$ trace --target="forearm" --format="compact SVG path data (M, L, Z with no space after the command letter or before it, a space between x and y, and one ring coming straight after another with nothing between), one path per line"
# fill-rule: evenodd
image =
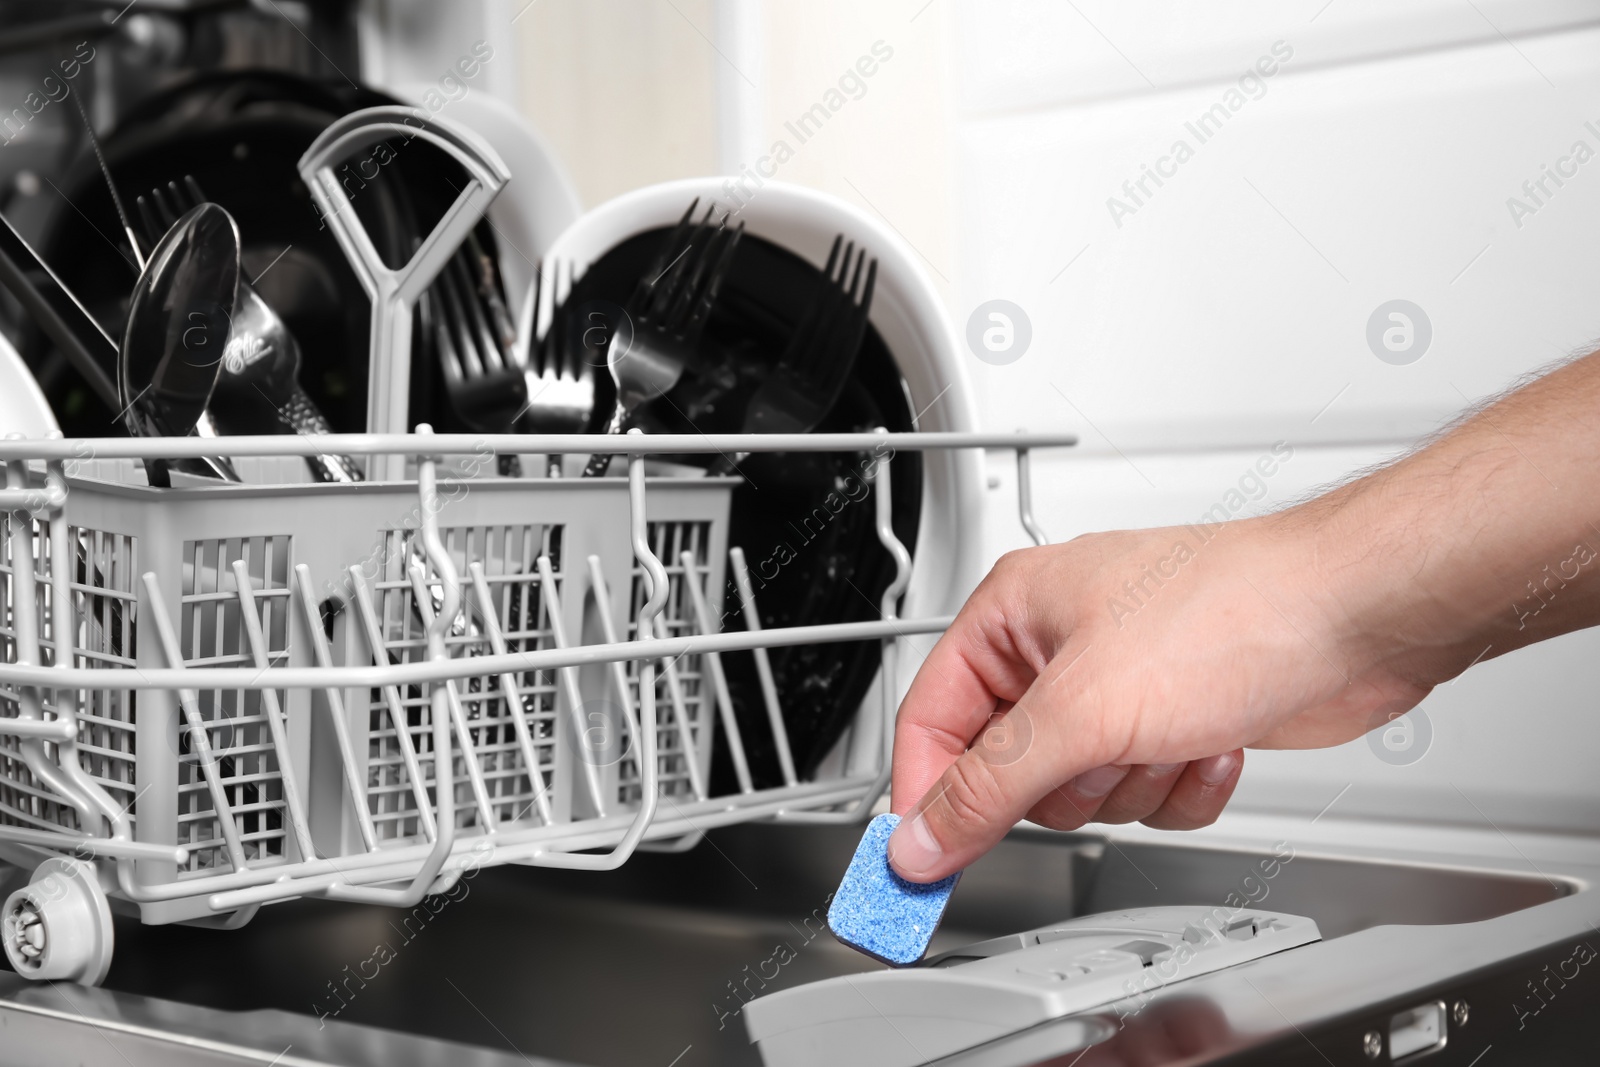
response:
M1600 621L1600 353L1559 370L1494 404L1397 463L1297 507L1265 517L1219 524L1195 552L1192 528L1105 532L1010 554L999 562L928 655L901 707L894 745L894 810L907 816L890 841L890 860L903 876L927 883L965 867L1023 817L1067 831L1092 820L1140 820L1162 828L1198 827L1215 818L1239 778L1243 747L1298 748L1341 744L1416 706L1436 686L1480 660ZM1150 559L1177 559L1185 573L1154 575Z
M1344 623L1343 639L1371 662L1383 662L1426 686L1444 681L1476 662L1543 639L1600 622L1600 353L1571 363L1495 403L1409 457L1281 516L1275 526L1309 547L1310 588L1326 588Z

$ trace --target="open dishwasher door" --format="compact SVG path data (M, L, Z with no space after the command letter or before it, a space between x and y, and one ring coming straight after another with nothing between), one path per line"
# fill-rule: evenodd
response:
M826 933L827 901L860 836L856 825L793 827L750 824L708 830L704 844L686 851L641 853L614 873L488 865L413 911L306 899L275 904L235 931L116 918L119 951L102 990L0 977L0 1063L45 1067L68 1060L98 1067L269 1061L292 1044L282 1063L380 1067L398 1063L508 1064L518 1059L604 1067L757 1067L765 1049L749 1040L771 1001L839 987L843 976L865 991L899 978ZM943 1040L937 1062L994 1067L1134 1064L1386 1065L1394 1017L1441 1000L1450 1010L1443 1048L1426 1067L1466 1067L1489 1046L1508 1063L1585 1064L1597 971L1583 948L1600 922L1600 851L1529 835L1507 842L1441 830L1431 850L1387 848L1369 826L1328 815L1274 846L1259 843L1270 829L1230 815L1210 830L1178 835L1124 828L1108 835L1018 829L966 872L931 947L942 966L911 973L979 986L978 976L1038 959L1046 972L1084 964L1054 959L1050 931L1070 931L1068 955L1123 948L1084 968L1125 967L1110 992L1075 1001L1078 976L1061 981L1061 992L1011 999L1012 1012L964 1052ZM1184 928L1198 912L1200 937L1252 916L1258 933L1178 965ZM805 1063L895 1062L889 1049L881 1060L817 1055ZM935 1019L926 1028L899 1023L912 1042L938 1032ZM964 990L956 1007L970 1015L986 1008ZM1379 1058L1365 1057L1367 1033L1378 1032ZM1285 923L1263 935L1263 919ZM1202 974L1207 959L1228 965Z
M742 1006L746 1032L765 1067L938 1064L944 1067L1119 1067L1167 1064L1285 1065L1427 1063L1429 1067L1469 1067L1490 1051L1510 1050L1510 1063L1589 1063L1588 1020L1599 987L1592 986L1600 911L1600 848L1554 835L1440 828L1421 836L1412 828L1327 816L1312 822L1230 812L1209 829L1177 834L1124 826L1095 841L1022 826L963 876L929 960L920 967L852 973L769 991ZM1004 924L1007 916L1024 931L959 945L960 934ZM1053 906L1063 921L1038 921Z

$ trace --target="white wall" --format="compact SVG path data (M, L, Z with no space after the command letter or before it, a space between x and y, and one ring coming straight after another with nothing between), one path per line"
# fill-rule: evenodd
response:
M1529 368L1565 355L1594 337L1597 319L1586 306L1600 273L1592 257L1576 255L1573 226L1600 210L1600 165L1570 180L1538 215L1514 224L1504 201L1581 136L1600 147L1582 123L1593 118L1600 29L1569 29L1507 43L1482 19L1477 40L1395 53L1393 40L1422 35L1416 10L1389 33L1364 6L1341 0L1308 25L1300 5L1273 5L1266 14L1235 17L1225 33L1214 5L1206 10L1205 36L1167 43L1154 18L1109 4L1063 5L983 2L960 5L963 83L956 156L960 179L960 310L992 296L1006 296L1030 312L1036 350L1023 362L979 375L994 420L1039 425L1069 417L1091 422L1120 447L1293 438L1333 440L1414 434ZM1399 368L1373 358L1364 334L1371 311L1395 297L1419 304L1433 324L1433 346L1419 362ZM1241 107L1203 144L1192 124L1231 92ZM1015 41L1061 41L1050 53L1005 56L995 26L1009 16ZM1339 31L1343 18L1361 25L1368 40L1389 46L1384 58L1362 59ZM1237 92L1237 79L1263 57L1279 72L1252 85L1259 99ZM1172 176L1127 194L1122 186L1159 162ZM1463 36L1454 4L1438 18L1438 39ZM1172 150L1179 141L1194 153L1179 166ZM1070 64L1082 52L1096 78ZM1089 19L1127 55L1122 61Z
M1592 3L1295 3L1208 5L971 0L948 7L958 87L953 125L958 271L952 311L960 320L984 299L1009 298L1032 318L1032 349L1014 364L973 366L983 416L994 429L1077 427L1086 439L1080 454L1038 457L1039 516L1055 538L1099 528L1189 522L1220 498L1267 445L1282 439L1296 448L1253 510L1291 500L1394 452L1470 403L1600 336L1600 260L1591 247L1600 213L1600 160L1582 167L1532 215L1514 219L1506 201L1581 140L1600 153L1600 6ZM1593 762L1600 749L1593 685L1600 638L1587 632L1475 668L1422 705L1434 735L1424 758L1406 767L1382 761L1365 740L1324 753L1252 753L1236 805L1315 813L1338 793L1340 814L1513 826L1540 824L1593 833L1600 820ZM1367 344L1367 321L1379 304L1401 297L1422 307L1434 331L1427 353L1407 366L1382 362ZM1275 74L1241 95L1216 134L1202 141L1188 127L1279 42ZM1024 543L1011 511L1013 475L999 464L987 535L995 551ZM1194 153L1159 186L1149 179L1136 202L1121 189L1183 139ZM1134 211L1109 210L1114 195Z
M971 363L979 410L991 428L1078 429L1081 450L1036 457L1040 517L1056 539L1093 529L1189 521L1219 499L1264 448L1284 440L1296 449L1254 509L1292 500L1398 450L1460 409L1600 336L1600 157L1586 164L1519 220L1506 203L1581 140L1600 154L1600 4L1590 0L1293 0L1196 4L1094 0L536 0L454 4L426 39L434 52L481 26L516 45L517 68L499 88L536 120L567 161L587 205L646 182L755 165L781 139L795 150L777 176L829 191L885 218L931 270L958 327L987 299L1012 300L1031 319L1032 347L1013 364ZM1364 741L1320 754L1252 753L1239 804L1315 811L1346 786L1338 811L1506 826L1544 823L1592 833L1600 820L1591 762L1600 752L1600 720L1591 697L1600 638L1584 633L1475 668L1423 704L1434 734L1426 757L1406 767L1382 762ZM1419 305L1433 330L1426 354L1404 366L1379 360L1366 339L1369 317L1395 298ZM787 128L880 41L894 54L802 145ZM992 554L1022 543L1009 464L995 462L985 536ZM1219 103L1228 115L1204 141L1185 126ZM1172 173L1133 199L1121 187L1160 163ZM1179 166L1162 162L1181 138L1194 154ZM1272 76L1239 84L1264 56Z

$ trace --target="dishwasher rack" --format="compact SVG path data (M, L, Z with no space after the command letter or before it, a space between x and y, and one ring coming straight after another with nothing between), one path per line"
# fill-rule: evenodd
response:
M1075 445L1074 436L929 433L614 436L435 435L422 426L416 434L227 438L228 455L271 459L323 453L409 457L414 479L349 485L208 485L160 490L76 476L85 466L202 456L220 442L191 439L1 441L0 550L0 860L33 873L5 902L0 931L11 966L29 978L101 981L112 957L112 903L148 922L241 926L262 904L302 896L411 907L483 865L514 863L597 870L616 869L645 841L686 848L712 827L756 819L845 822L864 817L888 785L900 638L941 631L950 619L898 617L913 561L892 531L889 482L898 450L1009 448L1017 454L1019 517L1036 544L1046 539L1031 515L1029 449ZM896 565L877 620L762 630L746 560L726 534L734 478L646 477L650 455L803 451L865 452L878 537ZM797 778L766 653L772 648L844 641L881 642L881 678L835 755L807 780ZM480 478L499 453L586 454L624 454L626 478ZM765 715L736 716L720 658L734 653L754 656ZM754 786L741 732L759 721L771 730L784 784ZM713 735L722 730L738 791L714 796L708 787ZM746 628L725 633L720 621L736 611Z

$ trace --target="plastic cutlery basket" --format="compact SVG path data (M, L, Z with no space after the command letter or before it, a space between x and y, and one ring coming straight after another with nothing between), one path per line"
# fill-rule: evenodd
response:
M910 555L891 535L888 451L873 471L879 535L899 565L879 621L761 631L743 555L727 541L732 479L645 478L642 438L609 447L630 452L627 478L521 480L453 474L425 448L483 459L483 446L529 451L529 439L413 436L328 438L342 450L414 456L416 480L343 485L209 485L164 489L72 476L70 442L11 442L0 522L0 858L34 873L0 913L8 958L24 976L97 982L112 953L107 895L133 904L145 922L245 922L260 903L306 895L411 906L479 864L513 862L605 869L620 865L643 840L689 837L717 825L763 817L836 820L859 818L885 788L897 637L939 630L948 620L896 620L893 607L909 576ZM797 781L765 655L773 645L881 640L888 683L860 720L834 769ZM783 786L755 789L720 661L723 654L755 655L766 707L765 721L783 766ZM200 441L94 441L97 456L197 452ZM715 732L724 731L738 790L714 797L708 780ZM259 456L308 452L307 438L229 438L229 450ZM780 440L658 438L659 450L773 448ZM883 435L810 435L806 446L870 449ZM591 452L595 438L542 438L541 451ZM735 611L747 621L743 632L722 633L721 619ZM1071 442L1004 438L1007 447Z

